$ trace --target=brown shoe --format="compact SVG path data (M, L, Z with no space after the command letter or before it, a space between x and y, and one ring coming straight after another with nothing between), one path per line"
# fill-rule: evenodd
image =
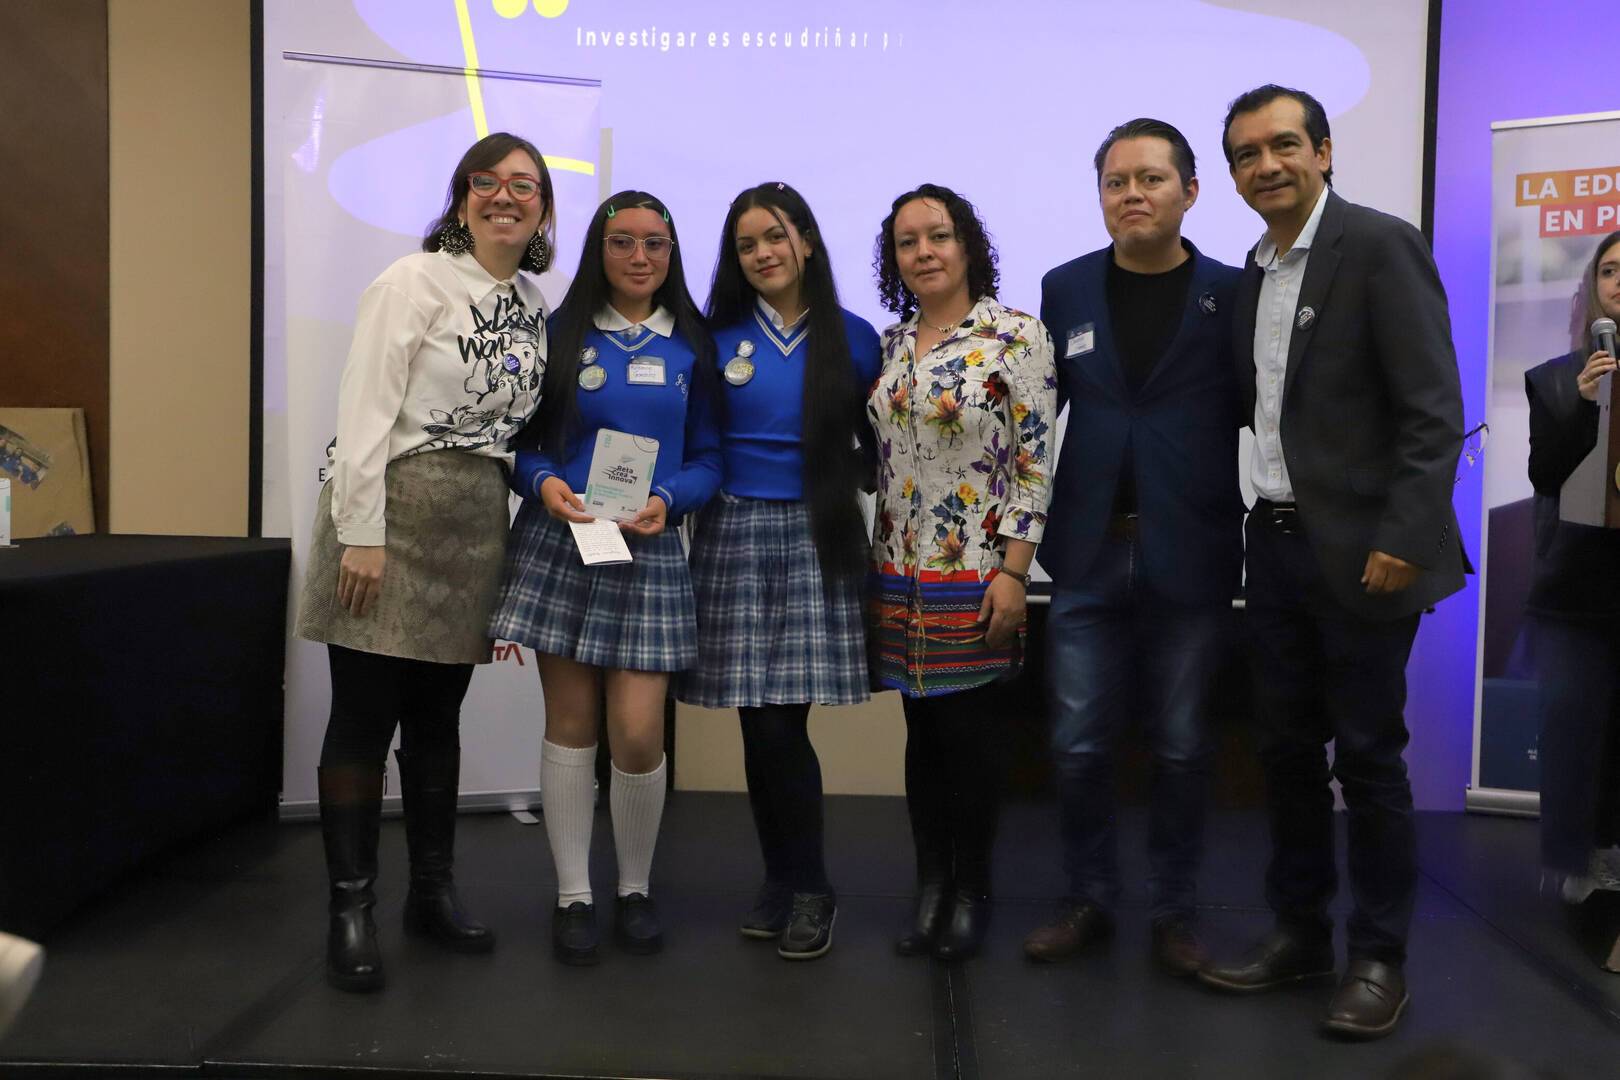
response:
M1393 1031L1410 999L1405 987L1404 977L1400 967L1365 958L1354 958L1351 962L1329 1005L1322 1027L1325 1032L1347 1038L1367 1040L1384 1037Z
M1196 974L1204 984L1230 992L1245 993L1262 991L1302 980L1332 976L1336 967L1330 938L1312 939L1291 928L1278 927L1258 943L1242 960L1226 965L1208 964Z
M1098 906L1089 902L1080 902L1066 905L1054 921L1031 932L1023 943L1024 953L1033 961L1054 962L1073 956L1091 942L1111 936L1114 926L1112 918Z
M1209 963L1207 951L1188 920L1179 916L1167 916L1154 921L1152 925L1152 947L1155 960L1166 973L1176 977L1189 977L1195 975Z

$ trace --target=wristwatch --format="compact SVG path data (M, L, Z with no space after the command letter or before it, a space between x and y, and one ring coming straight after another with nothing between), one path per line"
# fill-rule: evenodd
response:
M1027 588L1029 583L1029 573L1014 571L1002 566L999 571L1000 575L1010 577L1018 582Z

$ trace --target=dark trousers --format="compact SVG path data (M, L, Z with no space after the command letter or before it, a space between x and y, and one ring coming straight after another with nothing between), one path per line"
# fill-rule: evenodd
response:
M991 894L991 857L1001 796L1005 728L1000 715L1002 686L993 683L954 693L923 698L901 697L908 735L905 754L906 795L921 880L939 875L965 893L986 898Z
M1354 908L1346 926L1349 955L1402 964L1416 889L1415 835L1410 787L1402 753L1409 739L1403 715L1406 694L1405 669L1420 618L1416 614L1389 621L1369 621L1346 610L1332 597L1305 534L1276 525L1257 512L1247 520L1247 611L1262 763L1267 781L1273 853L1266 880L1267 898L1280 923L1312 934L1331 936L1328 906L1337 889L1331 778L1339 781L1348 813L1348 863ZM1334 742L1334 760L1330 770L1325 747Z
M832 893L824 862L823 792L821 769L807 730L809 704L740 708L745 772L751 809L760 841L768 881L784 884L799 893Z
M1221 657L1223 632L1233 625L1230 605L1191 607L1172 605L1155 596L1141 579L1139 543L1134 537L1109 537L1083 583L1055 588L1048 619L1049 681L1053 710L1052 748L1058 783L1064 862L1071 898L1113 911L1119 895L1114 756L1119 734L1132 716L1139 718L1151 740L1153 763L1149 836L1149 891L1153 917L1193 917L1206 811L1208 765L1211 749L1206 713L1211 682Z
M1537 618L1533 625L1541 711L1539 744L1541 849L1544 865L1565 874L1585 874L1592 847L1620 842L1620 623L1613 619L1577 620Z
M397 725L403 751L417 759L459 750L459 712L472 675L473 665L437 663L376 654L328 645L333 700L320 760L322 767L373 763L382 768Z

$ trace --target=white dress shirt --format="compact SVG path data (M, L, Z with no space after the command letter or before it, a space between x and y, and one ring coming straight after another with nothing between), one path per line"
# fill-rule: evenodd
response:
M675 328L675 319L672 313L662 306L657 307L647 319L640 323L633 323L610 305L604 305L593 317L594 326L605 333L611 333L633 330L638 327L646 329L663 338L670 338ZM638 334L623 335L633 341Z
M1288 252L1280 255L1268 233L1262 236L1255 253L1256 264L1263 272L1256 313L1253 353L1256 375L1256 393L1253 423L1255 447L1251 461L1250 480L1257 495L1276 503L1291 503L1296 500L1281 446L1281 409L1291 337L1295 327L1296 310L1311 248L1326 202L1328 189L1325 185L1304 227Z

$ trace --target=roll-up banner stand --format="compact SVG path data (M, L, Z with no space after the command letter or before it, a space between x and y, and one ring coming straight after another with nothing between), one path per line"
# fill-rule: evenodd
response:
M511 130L531 139L544 153L556 187L558 249L576 251L605 184L599 115L600 82L585 80L288 52L275 58L283 115L267 118L268 163L280 186L266 183L267 204L279 194L281 277L285 304L282 341L266 340L266 412L284 394L284 429L266 435L284 440L286 478L283 507L294 549L289 629L295 617L319 489L326 478L326 447L334 435L338 383L350 343L357 300L368 284L395 259L419 249L426 226L442 211L451 171L469 145L490 131ZM543 711L533 652L511 643L496 643L495 663L478 666L463 708L462 806L513 810L536 804ZM331 697L325 647L317 644L291 638L288 648L282 817L294 819L316 815L316 770ZM560 300L570 279L556 270L539 279L549 309ZM389 792L399 790L391 760Z
M1529 420L1523 377L1531 367L1570 350L1572 302L1583 270L1600 237L1620 227L1620 112L1499 122L1493 124L1491 313L1487 415L1491 449L1484 455L1481 607L1472 772L1465 805L1471 810L1523 815L1539 812L1538 697L1533 665L1533 642L1525 612L1534 552L1531 486L1527 475Z

